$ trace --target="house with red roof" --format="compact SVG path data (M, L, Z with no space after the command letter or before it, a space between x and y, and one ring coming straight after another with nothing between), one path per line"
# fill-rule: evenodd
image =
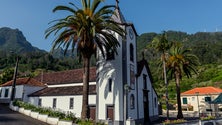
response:
M29 102L37 106L49 107L67 112L72 112L77 116L75 117L79 117L81 116L82 96L83 89L82 88L82 79L83 69L76 69L72 70L69 70L57 72L43 73L34 78L48 85L44 88L29 95ZM92 67L91 69L90 67L89 92L89 107L91 112L90 116L92 119L96 119L95 117L96 97L97 92L96 91L96 67Z
M46 87L46 85L42 84L44 83L38 81L38 80L31 78L19 78L16 80L15 95L15 99L21 100L25 102L28 102L29 98L28 100L28 95L34 92L42 89ZM9 81L1 85L0 86L0 103L9 103L10 101L12 91L12 87L13 81L14 80Z
M215 104L211 104L210 102L217 98L222 92L222 89L210 86L206 87L199 87L186 91L182 93L181 94L181 100L182 106L184 110L189 110L199 112L199 110L201 114L208 114L212 112L210 111L214 112L217 111L217 106L216 108Z

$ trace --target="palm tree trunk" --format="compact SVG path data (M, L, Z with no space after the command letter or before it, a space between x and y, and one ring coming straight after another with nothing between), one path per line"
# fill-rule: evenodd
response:
M83 95L82 106L81 119L85 119L88 118L89 114L88 116L89 112L88 102L89 88L89 77L90 61L90 57L83 57L83 66L84 64L83 69Z
M166 103L167 117L167 121L169 118L169 108L168 99L169 101L168 96L168 85L166 73L166 66L165 57L165 53L164 55L163 64L164 76L164 80L166 88Z
M183 118L182 109L181 102L180 89L180 76L178 72L175 73L176 84L177 98L178 112L177 117L178 119L182 119Z

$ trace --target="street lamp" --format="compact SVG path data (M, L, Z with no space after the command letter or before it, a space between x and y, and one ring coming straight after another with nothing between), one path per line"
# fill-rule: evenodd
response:
M199 103L199 95L198 97L199 93L200 92L196 92L197 99L198 109L198 113L199 115L198 115L200 119L200 114Z
M11 101L14 101L16 89L15 86L16 88L16 82L17 72L19 59L17 55L16 60L16 64L13 77L12 91L11 94Z

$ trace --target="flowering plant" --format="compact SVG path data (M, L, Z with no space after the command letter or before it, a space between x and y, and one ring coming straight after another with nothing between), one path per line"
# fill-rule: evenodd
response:
M214 116L208 116L206 117L202 117L199 119L204 120L209 120L216 119L216 117Z
M182 123L186 122L188 120L181 119L177 119L175 120L165 120L163 123L163 125L171 124Z

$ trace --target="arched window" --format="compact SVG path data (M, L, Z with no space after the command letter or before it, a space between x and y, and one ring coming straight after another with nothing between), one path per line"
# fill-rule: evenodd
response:
M132 42L130 45L130 61L132 61L133 63L134 59L134 48Z
M107 91L112 92L112 78L109 78L108 81L108 85L109 89L108 87L109 90Z
M115 58L114 51L111 49L109 49L106 54L106 58L107 56L106 60L114 60Z
M133 94L131 94L130 99L130 108L133 109L135 108L135 99Z

